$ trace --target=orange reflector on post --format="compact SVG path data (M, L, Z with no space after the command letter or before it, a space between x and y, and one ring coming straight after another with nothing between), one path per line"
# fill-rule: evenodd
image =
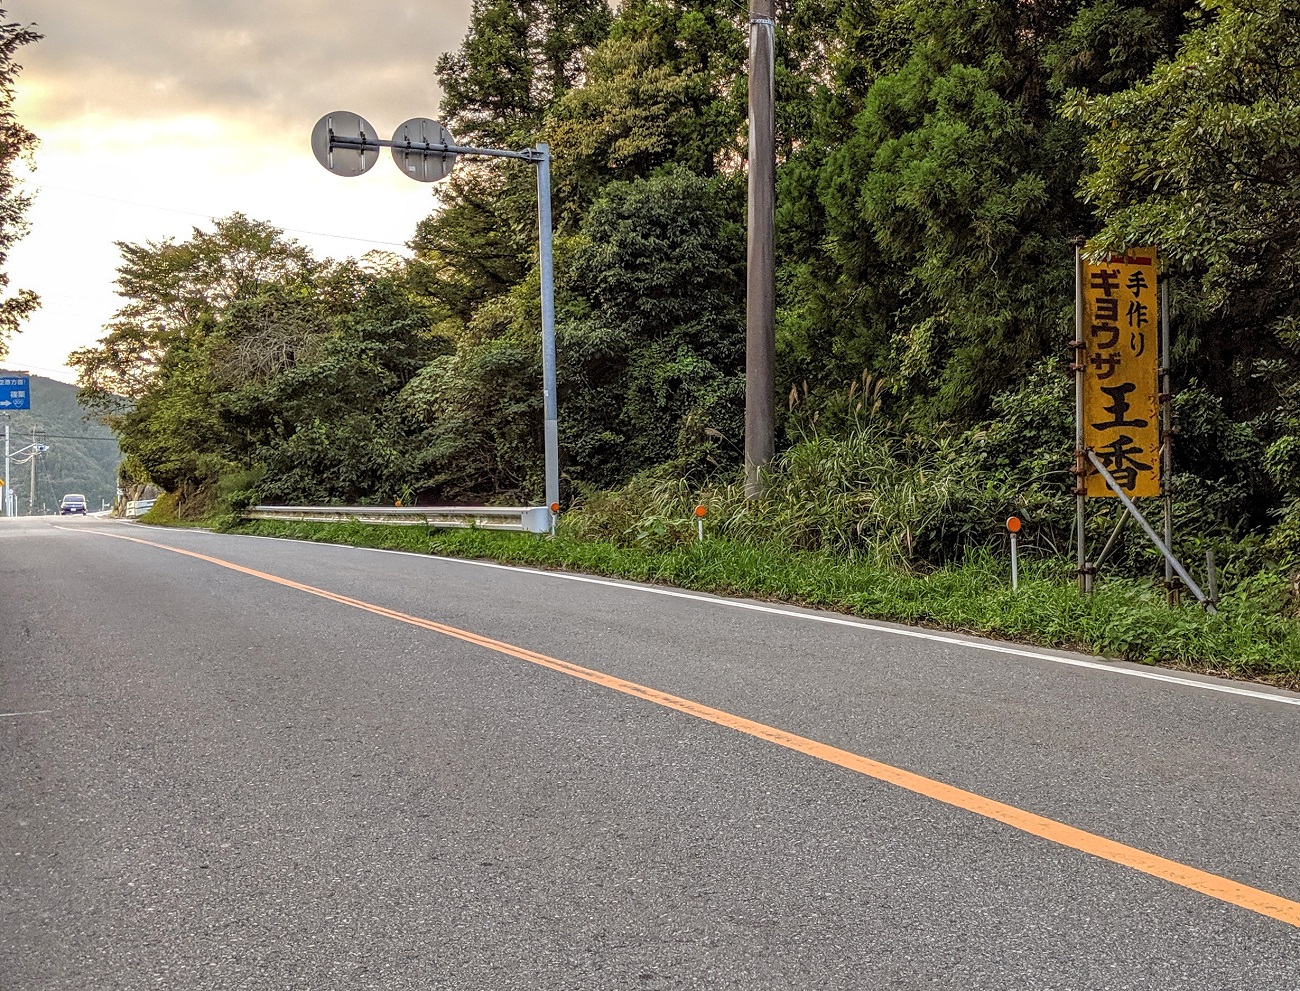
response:
M552 513L559 513L560 506L558 502L552 503L549 507Z
M694 515L699 518L703 518L706 514L706 507L703 505L697 505L694 510Z
M1006 521L1006 528L1013 534L1017 533L1021 530L1022 522L1017 516L1011 516Z

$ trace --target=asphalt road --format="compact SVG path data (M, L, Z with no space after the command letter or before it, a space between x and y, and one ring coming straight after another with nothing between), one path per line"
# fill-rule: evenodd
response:
M975 639L906 636L883 624L835 625L823 614L413 555L139 527L89 518L0 523L0 989L912 989L1300 989L1300 696L1187 675L1160 682L1127 665L1073 666L1076 654L1000 652ZM1086 851L980 814L983 798L1084 831ZM1223 880L1211 893L1118 862L1111 850L1137 849ZM972 794L950 804L880 779L895 769ZM827 746L881 763L865 773L820 759ZM1242 885L1273 895L1274 914L1243 905ZM243 570L121 537L190 550ZM491 640L473 643L430 627L440 625ZM325 598L267 576L333 593ZM655 691L689 701L673 709ZM739 728L710 721L716 709Z

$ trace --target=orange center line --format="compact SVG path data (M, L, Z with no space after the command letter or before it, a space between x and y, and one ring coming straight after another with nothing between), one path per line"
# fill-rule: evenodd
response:
M192 551L134 537L97 531L78 531L108 536L180 554L390 619L433 631L722 726L901 788L1063 846L1129 868L1210 897L1300 928L1300 903L1272 893L1219 876L905 770L795 734L650 687L497 640Z

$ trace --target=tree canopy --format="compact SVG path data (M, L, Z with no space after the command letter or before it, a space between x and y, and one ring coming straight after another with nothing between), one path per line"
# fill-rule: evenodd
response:
M37 42L42 36L31 27L7 21L7 11L0 6L0 359L7 354L9 339L27 316L39 306L39 300L34 292L24 289L9 293L9 277L4 266L8 252L27 231L26 214L31 201L14 170L15 163L25 158L29 163L38 138L21 124L14 110L15 87L22 67L16 60L23 46Z

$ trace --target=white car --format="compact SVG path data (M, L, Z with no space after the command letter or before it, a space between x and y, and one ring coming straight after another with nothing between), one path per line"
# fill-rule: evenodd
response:
M87 501L85 496L81 494L67 494L63 496L60 505L60 514L65 515L78 513L84 515L87 513Z

